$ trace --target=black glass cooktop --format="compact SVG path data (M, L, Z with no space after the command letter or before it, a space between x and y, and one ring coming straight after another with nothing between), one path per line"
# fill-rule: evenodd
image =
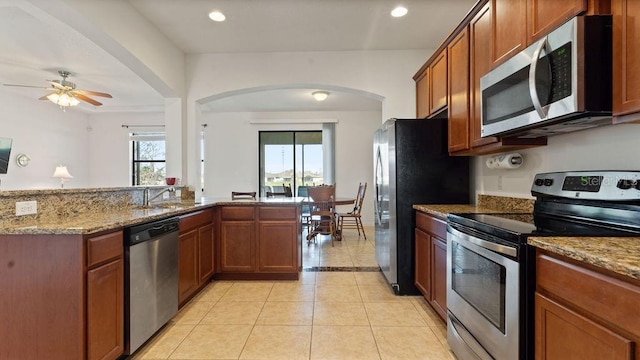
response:
M589 219L571 218L565 218L547 215L536 215L528 213L488 214L467 213L463 214L449 214L449 223L454 226L461 225L479 232L486 233L513 242L526 242L526 237L532 236L639 236L637 229L629 229L616 224L603 222L595 223Z

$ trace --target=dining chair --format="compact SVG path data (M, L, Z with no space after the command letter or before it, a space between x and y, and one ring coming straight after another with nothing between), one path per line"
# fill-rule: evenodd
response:
M279 192L271 191L267 191L266 194L267 197L292 197L292 193L291 186L287 186L283 183L282 189L283 190Z
M302 226L306 227L308 230L310 219L310 205L307 203L303 202L302 206L301 207L301 218ZM308 187L306 186L298 186L297 191L297 197L309 198L308 197Z
M366 241L366 236L362 222L361 215L361 211L364 198L367 186L367 182L363 183L365 184L359 183L356 199L353 210L349 212L345 213L337 213L338 234L343 235L343 228L354 228L358 230L358 234L360 238L360 230Z
M334 240L337 240L335 210L335 187L332 185L322 185L324 186L311 187L307 188L309 196L312 200L310 204L310 224L307 238L309 246L312 239L315 242L317 235L330 235L331 239L331 245L334 246Z
M256 200L256 192L242 192L232 191L232 200L243 199L249 199Z

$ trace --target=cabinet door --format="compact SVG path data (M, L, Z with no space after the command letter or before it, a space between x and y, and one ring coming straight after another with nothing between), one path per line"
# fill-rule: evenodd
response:
M640 53L640 43L638 35L640 31L640 23L638 14L640 14L640 1L628 0L612 0L611 4L613 17L613 116L631 115L626 118L617 118L615 122L624 122L628 120L640 120L640 74L640 61L638 61L638 53Z
M123 277L124 271L122 258L98 267L87 272L87 356L89 360L99 359L103 360L110 359L117 359L124 351L123 323L124 317L123 311L124 293Z
M481 106L480 78L490 71L492 62L490 47L486 45L491 43L491 19L490 4L486 4L471 21L469 26L470 32L470 110L469 130L470 146L475 147L497 142L498 137L490 137L482 138L481 133L481 123L482 119Z
M447 257L446 240L433 236L431 238L432 272L431 276L432 284L432 306L443 320L446 318L446 311L447 307L446 302L446 294L447 288L446 277L447 273L446 266Z
M528 8L527 21L528 43L529 45L539 38L548 33L571 18L587 10L587 0L564 0L560 1L554 0L527 0L527 10Z
M199 268L199 284L208 281L214 272L214 237L213 224L209 224L201 227L198 230L198 250L199 262L198 260Z
M425 118L429 116L430 110L430 106L429 101L430 97L429 90L429 68L425 68L424 71L416 81L416 118Z
M415 285L429 302L431 298L431 241L429 234L417 228L415 230Z
M445 48L444 50L435 58L430 66L429 72L430 82L430 114L434 114L445 107L447 104L447 52Z
M179 282L178 286L179 290L179 303L182 304L197 290L199 284L198 269L198 259L197 255L198 251L198 233L197 228L179 236Z
M609 359L614 360L633 359L633 342L585 317L537 293L535 297L535 333L536 359L573 359L577 360L590 359Z
M491 12L492 38L490 43L493 66L496 66L522 50L526 48L527 36L526 25L526 0L491 0Z
M253 272L256 270L255 259L255 226L253 221L222 221L220 229L220 244L218 257L219 261L219 268L220 272Z
M454 152L469 149L469 143L469 41L468 30L466 27L452 40L447 49L448 73L448 148L449 152Z
M259 221L258 246L258 271L263 272L291 272L295 273L298 271L297 232L297 222L285 221Z

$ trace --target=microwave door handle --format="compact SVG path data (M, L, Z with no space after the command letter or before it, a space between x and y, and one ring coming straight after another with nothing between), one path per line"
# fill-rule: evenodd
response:
M530 66L529 77L529 90L533 105L536 111L542 120L547 117L547 112L542 106L538 96L536 85L536 71L540 54L544 49L547 54L550 54L549 47L546 36L542 39L541 39L532 57L532 61Z

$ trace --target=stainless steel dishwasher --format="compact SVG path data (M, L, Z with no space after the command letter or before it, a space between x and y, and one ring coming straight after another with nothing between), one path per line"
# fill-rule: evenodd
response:
M125 229L125 354L132 354L177 313L178 307L178 217L138 225Z

